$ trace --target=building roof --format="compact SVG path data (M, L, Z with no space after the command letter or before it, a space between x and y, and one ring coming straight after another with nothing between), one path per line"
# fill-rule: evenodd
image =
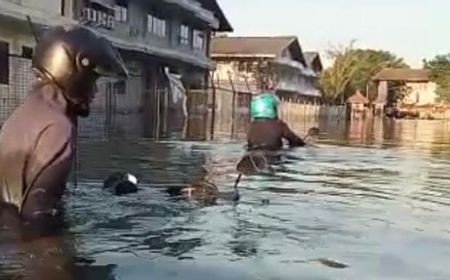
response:
M213 56L243 56L247 55L254 56L264 56L277 57L281 55L282 51L289 47L297 38L295 37L287 36L285 37L214 37L211 44L211 52Z
M376 74L371 80L378 81L394 81L417 82L429 82L429 73L427 70L419 69L411 69L391 68L385 68Z
M203 7L213 12L215 15L219 20L219 27L216 31L223 32L233 32L233 28L232 26L226 17L222 9L218 3L217 4L217 0L199 0Z
M317 52L304 52L303 54L306 62L308 66L309 67L314 69L320 71L323 69L323 65L321 60L320 58L320 54Z
M347 99L347 103L354 104L368 104L369 102L369 100L358 90L357 90L354 95Z
M316 52L304 52L304 56L306 61L308 64L312 64L312 62L320 55Z

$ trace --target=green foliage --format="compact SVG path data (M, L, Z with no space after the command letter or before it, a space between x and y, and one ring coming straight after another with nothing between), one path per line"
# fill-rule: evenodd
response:
M367 94L366 90L368 87L369 93L376 93L376 85L371 82L371 78L382 69L387 67L400 68L408 67L402 59L387 51L367 49L355 49L352 42L348 47L342 48L333 48L328 51L328 55L334 62L332 66L323 72L320 81L320 85L323 92L325 100L332 102L338 102L342 103L358 89Z
M322 90L324 99L329 102L342 102L345 94L345 91L355 74L362 65L353 49L353 43L347 47L333 48L328 51L328 56L335 61L332 66L322 72L319 82Z
M402 58L398 58L393 54L387 51L366 49L356 49L355 53L362 63L358 72L354 76L351 81L347 89L347 94L352 94L358 89L366 93L368 85L369 94L374 98L376 97L377 88L375 84L371 82L371 78L384 68L408 68L408 65L405 64Z
M433 59L429 61L424 60L424 68L430 70L430 76L431 80L437 84L437 94L440 100L446 102L450 102L450 53L445 55L438 55Z

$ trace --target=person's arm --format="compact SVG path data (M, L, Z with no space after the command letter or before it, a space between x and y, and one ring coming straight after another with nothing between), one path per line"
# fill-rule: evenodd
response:
M292 147L305 146L306 144L303 140L303 139L298 136L290 129L286 123L282 122L283 128L283 138L284 138L289 142L289 146Z
M21 209L24 214L28 215L37 211L52 209L59 200L64 192L68 176L70 172L73 158L72 135L72 127L67 123L49 125L40 135L35 144L35 147L27 162L25 177L27 189L25 191Z

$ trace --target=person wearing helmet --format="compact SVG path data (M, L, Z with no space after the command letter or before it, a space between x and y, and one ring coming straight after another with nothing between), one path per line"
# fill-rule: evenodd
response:
M0 131L0 204L15 207L24 218L32 218L40 214L53 215L59 208L59 203L67 182L73 159L77 117L87 117L92 99L96 90L96 82L99 77L105 76L124 79L128 77L128 72L120 55L110 42L89 29L78 25L54 27L43 33L36 47L32 63L32 68L37 78L28 96L6 121Z
M286 123L278 118L278 108L279 100L276 95L268 91L263 91L263 92L253 97L250 106L250 112L252 120L248 134L248 150L255 150L259 149L268 150L277 150L283 148L283 139L287 140L290 147L305 146L305 142L293 132L291 130Z

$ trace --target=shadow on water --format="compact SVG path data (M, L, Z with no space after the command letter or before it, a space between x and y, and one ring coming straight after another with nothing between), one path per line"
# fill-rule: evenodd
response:
M435 121L401 121L376 119L365 121L339 122L331 120L292 126L300 133L305 133L310 126L319 125L321 132L317 146L286 151L272 163L274 172L243 177L239 186L242 198L238 205L234 205L229 197L221 195L231 191L236 175L235 165L243 154L244 139L218 139L208 142L194 140L194 124L188 141L167 138L157 141L144 137L113 138L96 140L82 138L79 144L78 188L70 187L65 199L67 227L55 234L25 242L19 236L2 231L0 279L26 274L46 275L45 279L114 279L278 279L431 279L448 279L450 275L446 268L450 245L447 214L450 206L449 176L450 162L450 127L448 123ZM124 170L135 173L142 184L140 193L117 198L101 190L102 179L113 172ZM166 190L170 186L182 186L208 181L218 187L217 201L208 205L185 199Z

